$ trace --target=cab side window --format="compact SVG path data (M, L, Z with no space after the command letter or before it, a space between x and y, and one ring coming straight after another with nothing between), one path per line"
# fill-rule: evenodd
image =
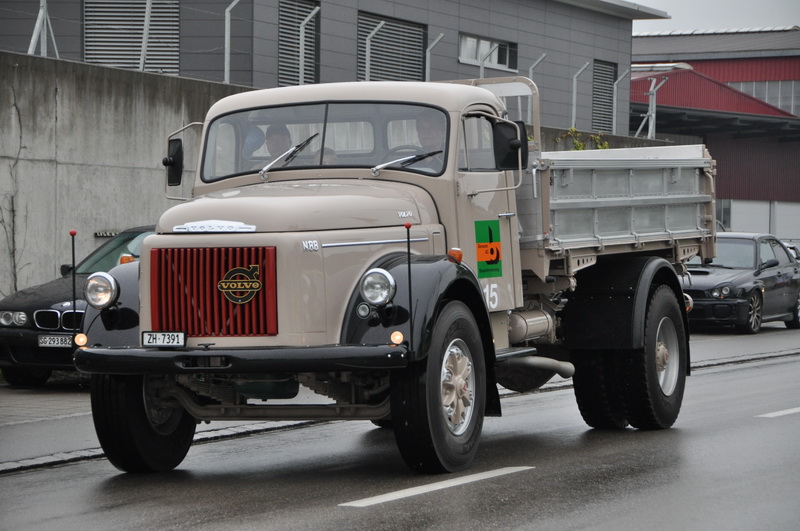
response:
M484 116L467 116L462 123L463 128L459 146L459 170L464 171L489 171L496 170L496 164L494 158L493 146L492 123Z

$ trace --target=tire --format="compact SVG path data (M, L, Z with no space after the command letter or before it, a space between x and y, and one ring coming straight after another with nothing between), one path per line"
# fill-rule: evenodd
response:
M799 291L796 303L793 310L791 319L784 322L786 327L790 329L800 329L800 293Z
M760 331L762 325L763 303L761 296L755 289L748 299L748 312L747 321L743 324L735 326L738 333L751 335L756 334Z
M575 366L575 373L573 377L573 388L581 415L586 423L591 427L598 429L622 429L628 426L623 393L619 374L620 368L620 355L615 352L592 351L587 353L582 351L573 353L572 360Z
M672 426L679 415L684 393L688 355L687 348L688 342L681 309L673 291L667 286L662 285L653 290L648 301L645 323L644 348L621 354L625 383L623 388L626 414L631 425L639 429L664 429Z
M40 387L45 385L52 373L52 369L19 367L4 367L2 370L3 377L8 384L15 387Z
M150 401L150 407L145 406L147 390L144 376L93 375L91 385L91 401L94 423L98 438L107 458L119 470L132 473L165 472L173 469L181 463L191 446L196 426L195 420L181 407L159 409Z
M475 320L467 306L457 300L447 304L436 321L424 358L412 364L406 369L393 372L391 387L391 415L396 440L403 459L412 469L425 473L453 472L469 468L476 454L483 423L486 394L485 360L480 334Z

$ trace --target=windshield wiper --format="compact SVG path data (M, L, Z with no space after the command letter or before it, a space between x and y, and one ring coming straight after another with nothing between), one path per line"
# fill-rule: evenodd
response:
M385 168L399 163L404 168L410 165L425 159L442 153L442 150L434 151L413 155L403 157L377 165L371 169L371 175L375 177L379 175L381 170Z
M314 133L305 140L291 148L270 162L263 168L259 172L259 174L263 180L267 180L267 174L272 167L282 160L284 161L284 167L292 161L301 151L307 147L310 143L319 133Z
M285 161L284 166L288 164L303 150L308 146L313 139L319 135L319 133L314 133L309 137L305 140L295 146L291 149L289 154L285 157Z

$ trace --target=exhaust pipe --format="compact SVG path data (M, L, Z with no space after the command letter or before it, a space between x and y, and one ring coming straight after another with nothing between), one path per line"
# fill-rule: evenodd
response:
M536 356L522 356L518 357L502 359L495 364L495 373L497 382L507 389L518 392L528 392L539 388L550 380L555 373L564 378L569 378L574 374L575 369L572 363Z

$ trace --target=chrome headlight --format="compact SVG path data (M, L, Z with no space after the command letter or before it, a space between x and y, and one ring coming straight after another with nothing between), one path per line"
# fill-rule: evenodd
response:
M97 272L89 276L84 287L84 293L87 303L98 310L102 310L109 307L117 301L119 294L119 285L115 279L107 273L101 272Z
M731 286L727 285L722 285L716 287L712 289L710 293L712 297L720 299L725 299L731 296L733 291Z
M390 273L380 268L375 268L366 272L362 278L360 288L360 292L363 299L372 305L381 306L388 304L394 296L396 289L396 284L394 279Z
M28 319L26 313L21 311L0 311L0 325L5 326L23 326L27 323Z

